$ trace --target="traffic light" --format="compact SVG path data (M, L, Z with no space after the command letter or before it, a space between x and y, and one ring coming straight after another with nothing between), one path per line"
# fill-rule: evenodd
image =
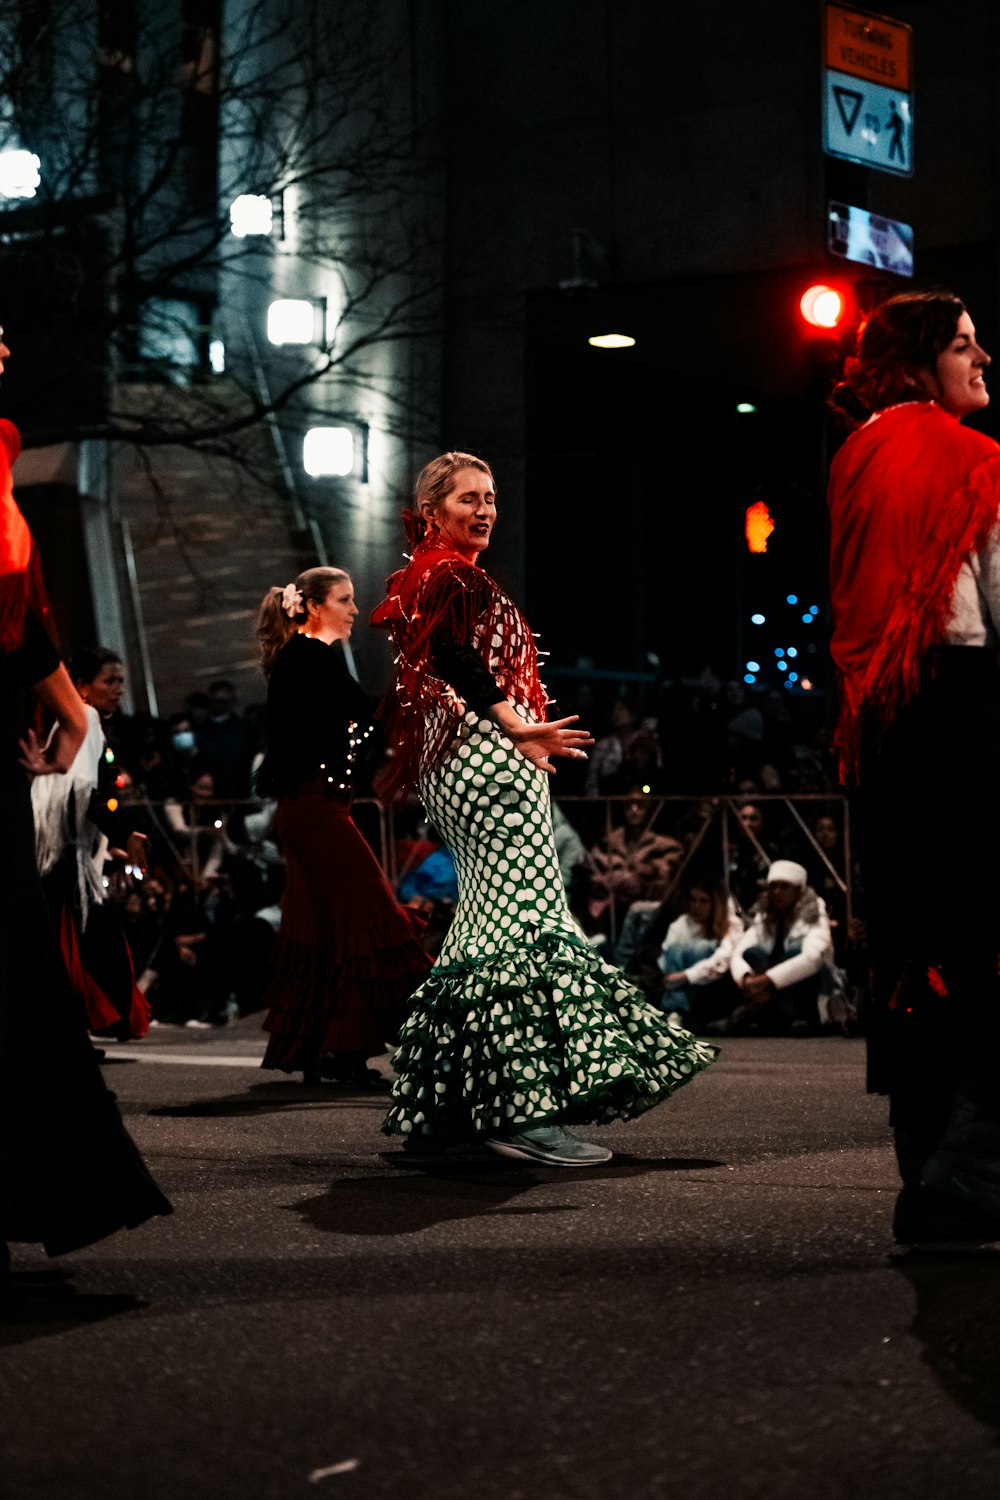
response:
M801 314L806 323L814 328L827 331L837 329L844 320L847 310L847 299L844 292L827 284L812 284L801 296L799 306Z
M745 535L748 551L755 554L766 553L768 539L774 530L774 522L766 502L759 500L747 507L745 514Z

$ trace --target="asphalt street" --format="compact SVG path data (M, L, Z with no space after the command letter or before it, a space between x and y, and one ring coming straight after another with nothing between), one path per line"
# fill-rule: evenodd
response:
M589 1172L523 1167L494 1157L415 1167L379 1129L385 1100L278 1080L256 1068L262 1046L252 1018L219 1033L159 1032L140 1044L109 1049L107 1076L154 1173L175 1204L175 1214L55 1263L30 1246L16 1253L22 1306L0 1326L0 1495L3 1500L176 1500L180 1497L478 1500L757 1500L976 1500L1000 1496L1000 1255L891 1258L888 1228L895 1182L882 1101L864 1095L862 1044L843 1040L731 1039L713 1069L641 1120L592 1132L616 1151L612 1164Z

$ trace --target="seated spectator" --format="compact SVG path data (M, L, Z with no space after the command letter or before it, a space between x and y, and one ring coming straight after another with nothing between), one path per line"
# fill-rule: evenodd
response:
M600 737L589 754L585 784L586 795L593 796L615 794L629 789L621 784L626 755L637 736L651 728L649 721L640 721L636 705L623 695L613 702L610 715L610 732Z
M427 902L447 901L453 904L458 901L458 887L456 870L452 856L446 848L441 846L431 851L417 866L398 880L397 893L401 904L412 904L415 897Z
M730 964L737 944L743 936L744 927L732 899L719 884L692 882L682 892L682 912L671 924L664 939L658 962L663 975L662 1006L672 1024L699 1031L708 1022L729 1015L737 999L730 973Z
M662 988L662 981L655 959L650 966L648 949L654 941L657 955L666 927L674 915L675 901L671 896L666 902L638 900L631 903L624 916L613 951L613 962L627 974L653 1004L659 1006Z
M552 803L553 832L560 872L571 910L576 912L585 902L589 871L586 848L576 829L558 803Z
M613 829L590 850L591 890L589 905L590 918L596 921L613 910L616 928L633 900L661 902L666 896L669 884L683 854L682 844L675 838L655 831L651 826L662 804L633 787L627 800L622 803L622 825Z
M169 759L175 774L184 780L188 768L200 759L200 754L193 721L189 713L181 712L171 716L167 722L167 727L169 738Z
M765 891L752 911L750 925L735 946L729 969L743 999L728 1019L711 1024L710 1031L797 1034L819 1030L821 1019L819 1004L822 979L833 963L831 932L824 903L808 885L806 869L795 861L776 860L768 871Z
M740 911L749 912L763 893L770 864L785 851L779 849L767 830L764 813L760 805L752 801L743 801L736 808L738 826L728 852L729 885Z
M846 941L846 894L841 885L845 875L845 862L838 820L831 812L823 811L815 816L811 824L812 842L804 848L801 861L807 870L809 884L823 899L830 917L838 961L843 958ZM801 844L806 845L804 836Z
M186 877L197 888L204 887L220 874L225 857L235 851L226 831L227 810L216 803L216 791L213 775L203 764L197 762L189 767L185 800L173 796L164 803L163 812L170 833L176 837Z
M221 797L244 798L250 795L251 766L257 748L255 727L235 711L235 690L229 681L218 679L209 684L209 711L203 722L194 729L201 761L212 774L217 795Z
M167 879L159 875L145 882L142 897L143 911L131 927L144 961L138 984L152 1004L155 1023L203 1027L221 1024L239 1008L234 1002L235 978L243 944L234 940L237 935L237 912L224 877L214 883L203 898L182 887L174 891Z

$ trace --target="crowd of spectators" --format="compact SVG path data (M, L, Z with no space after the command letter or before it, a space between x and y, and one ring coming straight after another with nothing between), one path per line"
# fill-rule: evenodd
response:
M820 704L798 695L754 693L707 670L695 681L655 684L643 699L621 693L604 701L582 680L558 698L560 712L578 712L597 737L587 762L563 762L554 781L557 849L572 908L589 940L630 975L677 1023L715 1029L849 1030L864 973L863 930L850 913L843 805L827 772ZM261 706L239 707L231 684L219 679L166 720L117 714L104 723L117 770L117 796L151 844L147 871L108 866L109 894L120 907L139 978L157 1024L216 1025L259 1008L283 890L283 864L272 831L273 806L253 796L253 772L264 748ZM773 903L768 873L776 861L794 862L805 874L806 909L828 921L829 946L807 996L790 1005L749 1001L736 950L761 949ZM452 863L415 801L393 814L391 869L400 901L425 914L424 944L433 955L443 939L458 892ZM376 765L361 769L356 820L380 856L385 852L377 808L365 804ZM787 950L789 922L778 916L779 939Z

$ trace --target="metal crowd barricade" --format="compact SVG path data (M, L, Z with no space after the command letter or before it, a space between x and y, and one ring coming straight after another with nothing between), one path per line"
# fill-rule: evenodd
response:
M849 800L842 793L805 793L792 796L778 793L739 793L728 792L699 795L663 794L643 794L641 800L650 806L642 831L662 833L677 837L676 827L663 826L660 821L666 809L692 809L701 815L696 827L685 830L686 843L681 857L671 874L662 898L666 901L675 893L694 858L703 849L714 826L719 832L719 879L730 894L729 848L733 847L733 833L746 840L765 863L772 858L753 833L735 815L746 804L782 806L792 817L803 839L829 871L845 900L845 920L849 928L854 912ZM843 870L838 870L822 848L799 809L800 805L839 811L842 841ZM554 798L572 823L571 810L603 804L605 840L614 826L613 809L639 800L635 794L601 798L572 796ZM612 942L617 938L617 907L613 901L609 909Z
M736 815L748 803L764 808L771 805L784 809L795 824L800 838L826 868L844 899L845 920L849 926L854 914L853 864L849 806L844 794L819 792L790 796L779 793L738 794L728 791L698 796L675 794L645 794L640 798L647 808L640 831L667 835L677 840L683 849L671 870L661 900L673 896L695 857L705 853L718 835L718 879L730 890L730 851L743 839L764 862L771 858L757 837ZM124 803L121 811L134 806L141 821L147 820L156 834L159 852L167 861L167 875L200 888L206 875L223 866L226 853L252 853L274 843L272 821L276 803L252 799ZM634 794L609 797L565 796L554 799L582 843L588 855L621 824L624 805L641 800ZM353 803L352 815L394 887L399 877L398 827L402 809L386 806L374 797L361 797ZM837 867L817 840L808 820L808 809L837 812L841 835L841 869ZM617 940L617 901L608 905L610 940ZM404 815L412 819L412 805Z
M120 812L126 815L134 807L138 822L155 837L154 860L172 880L183 880L196 888L223 863L226 854L250 853L274 841L273 816L277 803L257 798L189 800L129 800L117 803ZM376 797L355 798L351 812L391 882L395 877L395 850L391 812Z

